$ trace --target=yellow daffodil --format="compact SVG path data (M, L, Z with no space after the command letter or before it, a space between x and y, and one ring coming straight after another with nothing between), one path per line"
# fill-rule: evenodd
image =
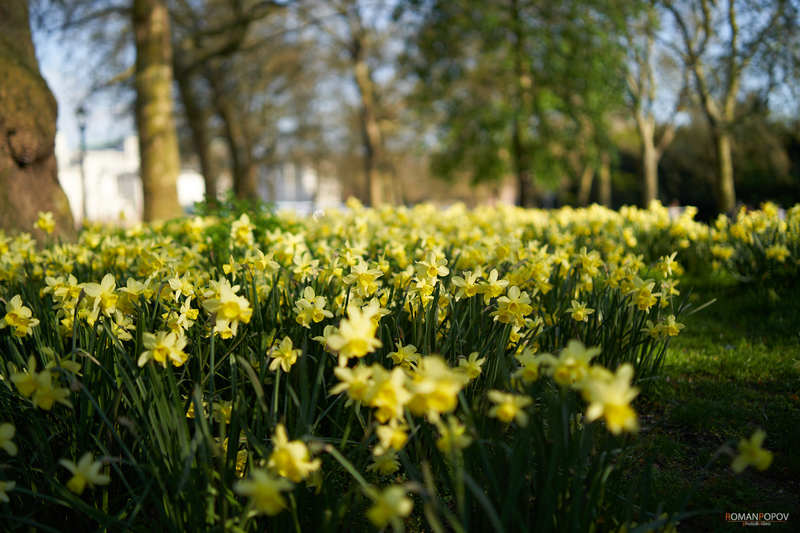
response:
M55 222L54 217L52 212L39 212L37 220L35 224L36 228L41 230L48 234L52 234L55 229Z
M155 334L146 332L142 335L144 347L148 349L142 353L138 360L138 366L143 367L148 361L153 360L165 367L169 361L176 367L184 364L189 357L183 350L187 343L185 336L181 333L160 331Z
M100 283L87 283L83 284L83 289L87 296L92 302L92 315L93 319L97 317L101 311L106 317L111 317L116 309L118 296L115 292L116 284L114 276L109 273L104 276Z
M390 448L380 450L382 453L374 455L372 464L371 464L365 469L370 472L376 472L384 476L392 475L399 470L400 466L397 456L397 452Z
M492 298L499 297L505 290L509 283L507 280L502 279L498 279L499 275L498 271L496 269L492 269L489 274L488 278L480 285L479 292L483 294L485 304L489 304Z
M518 425L523 426L527 425L528 419L528 415L523 409L532 404L532 400L529 396L511 394L496 390L489 390L488 397L495 405L489 410L489 416L495 417L503 422L508 423L516 421Z
M254 242L253 230L255 227L250 221L249 216L245 213L240 216L240 218L234 221L231 226L230 237L232 242L237 246L251 246Z
M765 254L767 258L772 259L780 263L785 263L787 258L791 255L790 251L785 245L779 244L774 245L770 246L765 250Z
M377 327L372 320L373 315L351 305L348 309L348 317L342 320L336 332L328 337L327 342L329 347L340 354L340 367L347 359L362 357L382 346L381 341L375 337Z
M513 286L508 289L507 295L499 297L497 301L498 310L493 313L495 320L504 323L512 323L520 325L524 324L524 317L530 314L533 310L530 297L526 292L522 291L517 286Z
M28 360L28 367L23 371L15 372L11 374L11 380L15 385L20 394L26 398L33 395L37 387L36 359L31 355Z
M399 365L409 369L418 362L421 356L418 352L416 346L410 344L403 346L401 343L397 343L396 350L387 354L391 358L395 365Z
M480 289L479 282L479 278L483 275L482 271L478 270L474 272L470 271L463 272L463 276L453 276L451 282L457 289L455 297L457 301L464 298L470 298L478 294Z
M333 313L325 308L327 301L325 297L316 295L313 288L309 286L304 288L303 297L295 302L296 322L309 329L312 323L318 323L327 318L333 317Z
M91 487L97 485L107 485L110 481L109 476L99 473L103 465L101 461L95 461L91 452L86 452L77 463L66 459L62 459L58 462L70 471L73 475L71 479L67 482L67 488L72 492L79 495L82 494L87 486Z
M436 442L437 448L444 453L455 453L469 446L472 442L472 438L466 434L467 428L455 416L449 416L446 423L439 422L437 425L440 435Z
M550 354L540 354L541 363L547 367L548 372L559 385L566 386L579 385L588 373L591 359L601 353L601 349L596 347L592 348L586 348L580 341L574 340L570 340L565 348L561 350L558 359Z
M70 393L69 389L61 387L53 383L53 377L50 371L46 369L36 375L36 380L35 389L32 396L32 401L35 407L50 411L55 403L60 403L71 408L73 404L67 399Z
M366 402L368 394L372 386L372 368L364 365L358 365L353 368L341 367L334 368L334 373L340 382L331 389L331 394L337 394L346 391L349 397L349 401Z
M593 421L603 416L609 431L616 435L624 431L633 432L638 430L638 418L630 403L638 394L638 389L630 385L633 374L633 367L626 363L619 367L615 374L601 374L597 376L592 373L583 386L582 391L589 402L586 414L587 421Z
M15 295L5 305L6 314L0 321L0 330L10 326L15 337L24 337L31 333L32 328L39 325L39 320L32 317L32 312L30 308L24 306L20 295Z
M409 410L416 415L424 415L435 420L441 414L450 412L454 410L458 401L458 394L468 381L468 377L463 373L450 368L442 358L437 356L428 356L422 358L412 374L408 384L408 389L411 393L411 397L408 403Z
M413 501L406 496L407 490L401 486L394 485L380 491L374 489L368 490L368 496L372 499L373 504L367 511L367 517L374 525L380 529L384 528L391 522L407 516L410 514L413 508Z
M527 384L537 381L539 378L542 358L536 355L532 349L527 348L515 356L521 367L515 371L512 375L513 378L520 379Z
M588 308L586 304L573 299L571 303L571 307L567 311L569 312L572 319L579 322L587 322L590 314L594 313L594 309Z
M311 460L309 450L303 442L298 440L289 441L283 424L277 424L272 440L274 447L268 462L268 468L275 473L296 483L302 481L311 473L319 469L321 465L321 459Z
M482 371L482 368L487 359L485 357L481 358L479 352L471 352L468 357L460 356L458 369L462 371L468 378L471 381L479 377Z
M283 338L279 346L273 348L270 354L272 360L269 366L269 370L275 372L279 367L283 372L288 373L297 360L301 353L301 349L294 349L292 341L288 336Z
M742 473L748 466L752 466L762 471L767 469L771 464L773 457L772 453L762 447L766 434L764 431L759 429L752 435L750 439L741 439L738 446L738 454L734 459L731 466L735 473Z
M273 516L278 514L286 508L286 501L284 497L281 493L292 489L292 483L286 479L279 477L275 477L263 470L257 469L251 472L250 479L239 481L234 485L234 490L237 494L249 497L252 506L256 512Z
M411 394L406 387L406 377L402 369L397 366L389 372L379 365L372 365L370 386L365 395L366 404L376 409L375 418L381 423L385 423L392 419L399 419L403 414L403 410L411 398Z
M237 294L239 289L238 285L231 286L227 279L223 278L217 282L213 282L209 291L205 292L205 298L202 304L206 311L214 315L216 323L214 331L223 338L229 338L236 335L239 323L249 323L253 311L248 300L244 297Z
M377 426L376 433L381 445L375 450L381 453L387 449L391 448L395 450L399 450L403 448L408 438L408 427L404 423L400 423L397 419L393 419L387 424Z
M6 451L11 456L16 456L18 452L17 446L12 440L15 434L16 430L15 426L10 423L2 423L0 426L0 448Z

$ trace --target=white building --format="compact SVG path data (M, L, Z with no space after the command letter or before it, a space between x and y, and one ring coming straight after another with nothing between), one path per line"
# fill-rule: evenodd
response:
M86 213L89 221L130 224L141 220L143 209L143 194L139 171L138 140L136 136L130 136L119 142L87 149L84 158L84 166L86 178ZM272 168L260 179L259 192L262 200L275 203L278 208L289 208L305 214L321 209L341 205L341 186L337 179L321 178L309 167L285 163ZM79 151L71 151L61 135L56 136L56 154L58 165L58 179L68 198L76 223L81 223L84 203ZM195 203L203 200L205 189L202 175L190 168L183 168L178 178L178 197L180 205L188 212Z
M86 213L88 220L115 223L124 221L128 223L141 221L143 206L143 197L142 186L139 176L139 163L138 140L136 136L129 136L120 142L98 147L91 147L85 151L84 164L86 179ZM70 151L61 135L56 136L56 154L58 165L58 176L60 183L68 198L76 223L82 220L84 201L79 151ZM204 184L202 176L194 170L183 168L178 178L178 192L179 202L184 209L189 209L193 203L203 200Z
M310 214L316 210L342 206L342 189L341 184L336 178L321 176L310 167L299 164L286 162L272 167L267 172L265 178L259 182L259 194L263 200L274 203L277 209L292 209L301 214Z

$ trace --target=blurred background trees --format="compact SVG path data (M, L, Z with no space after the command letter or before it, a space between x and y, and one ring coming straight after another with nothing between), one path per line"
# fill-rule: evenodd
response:
M229 187L240 199L273 197L283 168L306 169L338 180L345 196L353 194L367 204L426 200L476 202L509 193L518 205L542 206L663 202L698 205L704 216L769 199L785 205L800 201L800 67L799 1L795 0L582 0L564 3L535 0L116 0L31 0L33 26L42 34L88 38L93 51L92 92L113 92L137 117L147 218L162 218L178 212L172 193L178 155L201 172L210 202Z

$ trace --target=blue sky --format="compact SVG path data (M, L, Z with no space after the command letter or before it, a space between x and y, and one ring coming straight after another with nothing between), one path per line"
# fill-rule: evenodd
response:
M43 32L34 28L33 34L37 55L42 73L58 102L58 130L66 139L69 146L76 149L79 145L79 134L75 111L84 98L88 113L87 124L87 141L89 145L102 143L120 138L134 131L132 116L125 112L125 103L120 101L116 94L108 93L86 97L89 93L93 81L92 70L97 58L93 57L88 43L73 35L70 39Z

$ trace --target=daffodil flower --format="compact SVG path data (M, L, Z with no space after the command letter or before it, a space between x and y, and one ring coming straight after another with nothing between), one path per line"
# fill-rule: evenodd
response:
M292 489L292 483L285 479L273 476L261 469L252 471L249 479L237 482L234 486L234 490L237 494L249 497L252 505L256 512L266 514L271 516L276 515L286 508L286 501L284 497L281 493Z
M738 446L739 453L733 460L731 467L736 473L740 473L745 470L748 466L752 466L762 471L767 469L771 464L773 457L772 453L762 447L766 434L763 430L759 429L752 435L750 439L741 439Z
M82 494L87 486L91 487L97 485L107 485L110 481L109 476L99 473L103 465L101 461L95 461L91 452L86 452L77 463L67 459L62 459L58 462L70 471L73 475L71 479L67 482L67 488L72 492L79 495Z

